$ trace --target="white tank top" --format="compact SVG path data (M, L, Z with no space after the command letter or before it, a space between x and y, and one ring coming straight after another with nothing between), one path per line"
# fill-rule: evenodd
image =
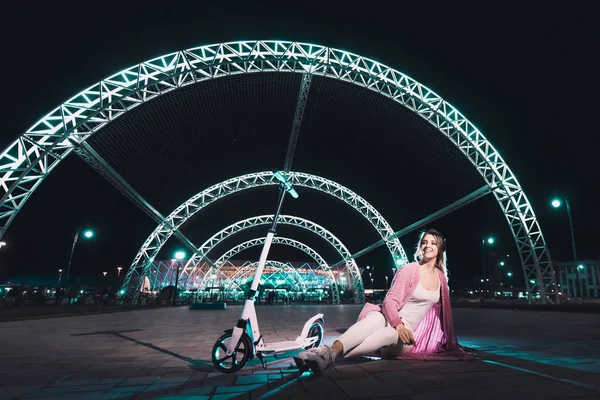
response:
M427 290L419 283L411 297L403 308L399 311L399 315L402 319L402 321L406 327L414 333L433 305L439 302L440 294L440 287L436 290Z

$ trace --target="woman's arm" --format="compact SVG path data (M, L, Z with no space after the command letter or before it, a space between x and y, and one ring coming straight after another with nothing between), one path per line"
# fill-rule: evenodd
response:
M400 309L400 305L408 283L406 276L407 274L405 268L400 268L392 280L391 287L383 301L381 307L382 313L390 325L395 328L399 325L403 325L402 320L397 313Z

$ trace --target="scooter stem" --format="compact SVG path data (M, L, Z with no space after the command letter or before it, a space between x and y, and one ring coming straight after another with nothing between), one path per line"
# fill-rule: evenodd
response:
M266 261L272 241L275 233L274 231L270 230L267 235L262 251L260 256L258 265L251 287L251 293L255 293L258 288L262 274Z

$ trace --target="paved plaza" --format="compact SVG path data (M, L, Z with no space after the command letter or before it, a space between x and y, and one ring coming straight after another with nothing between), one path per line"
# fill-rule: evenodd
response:
M190 311L185 307L167 308L0 323L1 346L0 351L0 399L250 399L454 399L599 399L600 392L600 314L457 308L453 312L460 343L477 349L478 361L414 361L355 359L338 361L333 369L320 376L299 373L288 354L277 359L270 356L266 370L255 359L234 375L215 372L210 361L210 353L215 340L239 318L241 307L234 306L220 311ZM294 340L309 317L319 312L325 313L325 344L329 344L356 319L361 306L278 305L257 307L261 330L267 341Z

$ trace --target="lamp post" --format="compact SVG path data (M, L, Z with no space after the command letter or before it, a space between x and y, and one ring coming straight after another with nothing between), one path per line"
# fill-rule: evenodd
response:
M374 266L370 265L372 266L366 266L367 270L369 270L369 275L371 280L374 281L375 274L374 270Z
M59 276L57 286L57 290L60 290L60 286L62 277L62 274L63 270L61 269L58 270Z
M181 251L177 251L175 254L175 257L177 261L176 277L174 287L172 305L175 306L177 295L178 281L180 269L180 265L181 261L185 256L185 252Z
M489 262L486 262L485 252L486 244L490 246L494 244L495 243L495 239L493 236L483 237L482 237L481 241L482 261L483 274L483 278L489 278L487 274L491 275L491 269L489 265L488 266Z
M71 265L75 247L78 241L81 230L78 228L75 233L71 251L65 280L65 287L67 291L68 289L68 284L70 273ZM90 239L88 238L92 238L94 234L93 231L88 229L84 231L84 237Z
M562 201L564 201L566 209L570 227L571 239L572 243L573 261L577 261L576 244L575 245L574 231L572 221L571 210L569 201L567 196L561 197L563 198L558 197L554 198L551 202L552 207L556 208L560 208L562 204Z

